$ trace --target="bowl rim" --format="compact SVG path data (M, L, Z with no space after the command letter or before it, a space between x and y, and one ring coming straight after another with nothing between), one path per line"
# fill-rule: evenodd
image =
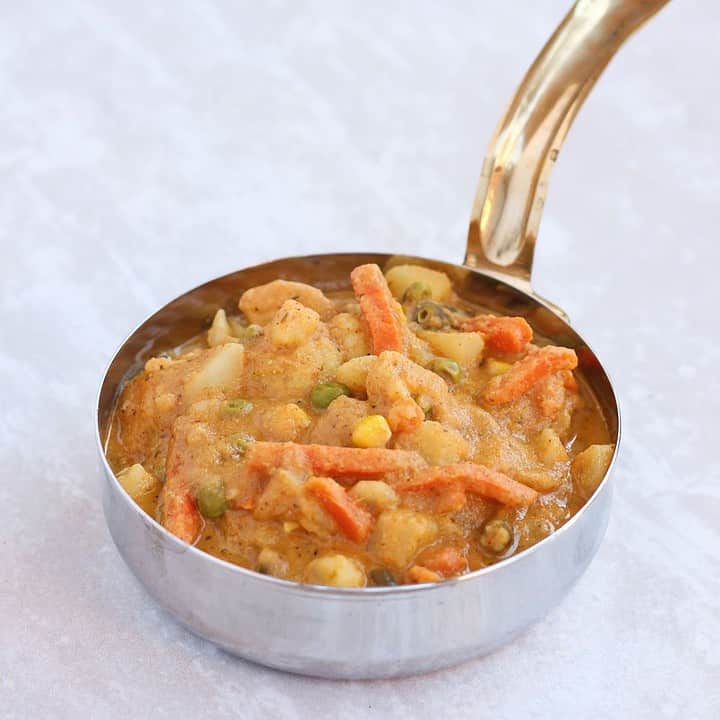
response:
M374 599L380 596L398 596L442 590L479 579L487 575L500 572L533 556L575 526L605 488L614 469L622 439L622 425L621 410L613 381L603 363L599 365L607 379L617 416L617 436L611 460L602 480L593 493L570 519L548 536L527 548L491 565L439 582L373 587L338 587L312 584L278 578L260 573L217 557L179 539L139 506L124 489L109 464L100 432L100 406L101 396L110 370L118 355L135 334L153 317L181 298L192 294L208 285L242 272L278 262L297 260L311 260L318 257L356 255L395 257L400 255L378 252L343 252L281 257L247 266L234 271L213 277L172 298L143 319L119 344L104 368L96 395L93 425L96 445L107 478L116 493L122 496L123 502L168 543L176 545L179 551L215 565L223 571L239 574L251 581L266 583L289 592L311 595ZM422 261L465 268L474 273L505 285L540 304L573 329L597 359L597 356L575 325L561 316L557 307L543 298L478 269L430 258L402 255ZM118 386L114 395L116 401Z

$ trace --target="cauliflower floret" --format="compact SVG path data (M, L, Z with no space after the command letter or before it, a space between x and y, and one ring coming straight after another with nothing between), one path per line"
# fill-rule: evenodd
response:
M328 407L319 418L310 435L310 442L324 445L343 446L353 446L352 434L355 424L369 413L369 403L341 395L330 403Z
M249 289L242 296L239 301L239 308L251 322L263 325L268 323L286 301L292 299L306 307L315 310L323 320L328 319L334 311L333 303L319 289L303 283L281 280L276 280L269 283Z
M329 321L328 326L331 336L342 352L343 360L348 360L358 357L368 355L370 349L364 328L361 319L353 314L345 313L339 313Z
M294 300L287 300L280 309L266 328L265 332L271 343L276 347L282 349L293 349L307 343L317 330L320 322L320 316L313 310L306 307Z
M340 352L329 336L327 326L319 320L318 314L290 299L283 307L267 328L265 334L247 348L245 380L248 397L260 396L268 399L296 401L307 396L316 384L332 378L341 361Z

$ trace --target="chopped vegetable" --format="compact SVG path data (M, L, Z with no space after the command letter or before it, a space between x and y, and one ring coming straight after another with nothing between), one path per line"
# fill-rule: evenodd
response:
M429 286L425 283L417 281L411 284L405 291L402 296L402 303L416 303L429 298L432 296L432 292Z
M614 446L609 444L603 445L598 444L590 446L575 457L571 464L571 472L574 483L584 498L589 498L595 491L603 479L611 462L614 451Z
M266 547L261 550L258 556L256 570L259 573L273 576L283 578L288 574L288 562L280 553L275 550Z
M251 323L267 324L286 301L292 299L318 313L322 319L328 318L334 311L334 305L319 289L304 283L280 279L246 290L241 297L238 304L239 308Z
M209 518L216 518L222 515L226 511L227 505L223 481L218 478L210 478L201 485L197 492L196 496L198 508L203 516Z
M446 577L456 575L466 570L468 566L467 560L462 552L454 547L445 545L432 548L422 554L422 566L438 573Z
M449 358L439 357L432 360L430 364L430 369L437 374L442 375L450 379L451 381L456 382L462 378L463 373L460 366L456 361Z
M289 443L255 442L248 449L246 455L248 469L261 471L281 467L286 464L290 467L308 467L317 475L370 477L395 472L409 471L426 466L425 462L417 452L379 448L368 449Z
M366 578L362 567L358 561L339 554L322 556L310 562L305 569L304 578L305 583L343 587L362 587L366 585Z
M484 362L483 366L490 375L494 377L506 373L512 366L512 364L507 362L501 361L494 358L487 358Z
M175 536L189 544L193 544L197 540L202 524L202 519L197 507L196 502L189 490L185 491L170 490L167 481L164 489L162 511L164 527Z
M272 345L282 351L288 351L296 349L308 343L320 326L320 317L318 313L310 308L305 306L293 299L287 299L264 330L265 334Z
M231 328L228 322L226 314L223 309L218 309L215 315L210 328L207 334L207 342L210 347L214 347L229 342L236 341L232 334Z
M553 467L560 463L564 463L568 461L568 455L565 447L557 433L553 428L545 428L533 439L533 444L538 460L548 467Z
M420 395L414 400L423 412L425 416L426 420L432 419L433 410L433 406L432 399L426 395Z
M237 337L242 341L248 341L263 334L263 329L260 325L252 323L244 327L237 328L236 333Z
M239 398L235 398L225 402L223 408L226 413L236 415L245 415L251 413L254 407L253 403L245 399Z
M573 370L577 365L577 357L574 351L567 348L550 346L535 348L502 375L492 378L482 393L482 397L489 406L509 403L525 394L536 384L541 380L554 373L565 370Z
M532 339L533 335L532 329L525 319L520 317L501 317L485 314L466 319L460 324L463 330L480 332L484 336L485 342L489 350L504 353L517 353L522 351Z
M453 428L444 425L437 421L426 420L413 433L404 433L398 436L395 443L395 448L416 451L431 465L444 465L464 461L470 456L470 445L463 435Z
M423 566L415 565L408 570L408 579L413 583L420 584L437 582L443 579L438 573Z
M161 493L160 510L160 518L165 528L177 537L190 545L197 540L203 525L202 517L198 509L192 484L193 469L188 450L188 434L177 428L172 434L169 445L166 467L166 479Z
M348 387L351 393L357 397L365 397L366 393L366 388L367 376L370 368L377 358L373 355L367 355L350 359L341 365L336 372L336 381Z
M312 477L306 482L305 487L308 492L317 498L324 509L332 516L341 532L354 542L362 542L367 539L373 524L373 518L368 512L358 505L342 486L330 478L322 477Z
M372 585L381 587L386 586L393 586L397 585L397 580L390 570L386 568L372 568L368 574L371 581Z
M514 542L514 532L512 526L504 520L497 519L486 522L483 526L479 535L479 542L482 548L489 553L496 556L501 556L507 553L511 548Z
M417 332L417 336L428 343L433 351L441 356L449 358L466 367L476 367L482 359L484 348L483 336L479 333L473 332L459 332L455 331L445 332L422 330Z
M421 492L436 489L461 487L467 492L479 494L510 506L528 506L535 502L538 496L537 492L499 472L476 463L457 463L432 467L418 473L414 480L396 485L398 492Z
M429 288L433 300L444 301L450 298L452 294L452 286L449 277L443 272L417 265L396 265L386 272L387 283L393 295L398 298L402 297L410 286L416 283L421 283Z
M352 433L352 441L355 446L361 448L384 448L393 435L387 421L382 415L374 414L365 417L358 421L355 426Z
M435 541L439 532L438 523L434 518L426 514L402 508L383 511L378 518L369 544L369 548L383 565L399 570L405 568L421 550Z
M140 463L127 467L117 475L118 480L127 493L134 499L136 499L153 491L158 489L159 483L157 479L145 469Z
M337 382L329 382L316 385L311 392L310 400L313 406L319 409L324 409L328 407L333 400L342 395L348 396L351 395L350 389L344 384Z
M440 330L450 327L450 317L443 306L433 301L424 301L418 304L415 313L415 319L421 327L427 330Z
M395 490L389 485L383 481L369 480L361 480L353 485L349 492L353 498L374 513L378 514L384 510L395 508L399 503L399 498Z
M187 373L185 378L183 391L184 399L190 403L201 398L209 389L216 389L229 394L237 391L240 379L242 375L245 361L244 346L237 343L225 343L209 350L198 363L194 372Z
M373 354L378 354L386 350L391 350L403 352L405 348L405 342L402 328L394 300L391 294L386 281L379 267L373 264L357 266L351 273L351 281L370 335Z
M233 435L230 439L230 444L240 455L245 453L249 445L255 441L254 437L248 433L241 432Z

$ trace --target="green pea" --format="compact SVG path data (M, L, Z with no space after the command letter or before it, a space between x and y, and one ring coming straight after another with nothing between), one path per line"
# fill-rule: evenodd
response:
M331 402L341 395L350 396L350 389L344 384L336 382L329 382L316 385L311 392L310 400L314 407L322 409L327 408Z
M397 585L397 581L393 574L386 568L374 568L369 571L369 577L373 585L378 586L393 586Z
M416 303L431 297L432 293L430 287L425 283L417 281L408 286L403 294L402 299L402 303Z
M253 403L247 400L240 398L235 398L225 402L224 409L228 414L249 414L253 409Z
M449 358L442 357L438 357L432 360L429 367L435 373L449 377L454 383L460 380L462 376L462 370L458 362Z
M255 442L255 438L251 434L241 432L231 436L230 443L235 450L240 454L244 454L251 443Z
M223 481L217 478L211 478L204 483L198 490L196 496L198 507L202 515L208 518L215 518L219 517L226 511L227 506Z
M479 542L482 548L491 555L501 556L505 554L510 550L514 543L515 538L513 528L507 521L496 519L485 523L480 531Z
M425 330L440 330L449 327L450 323L450 317L443 306L435 302L428 300L418 303L415 315L416 320Z

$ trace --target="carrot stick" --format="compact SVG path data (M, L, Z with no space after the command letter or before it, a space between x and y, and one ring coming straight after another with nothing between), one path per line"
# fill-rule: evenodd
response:
M402 328L395 309L395 303L384 276L378 266L373 263L356 267L351 273L351 281L370 335L373 354L379 354L384 350L404 351L405 345Z
M332 479L324 477L310 477L305 485L307 492L316 497L325 510L332 516L341 532L352 541L358 543L364 542L370 534L373 522L373 518L371 514L359 506L347 493L344 488Z
M482 333L487 348L492 351L507 353L516 353L522 351L531 340L533 336L532 328L523 317L502 317L485 314L470 318L462 323L461 329L465 331L476 331Z
M190 492L176 492L166 489L164 493L163 510L163 524L165 528L180 539L190 544L194 543L200 531L202 522L194 497Z
M567 348L551 346L548 346L532 350L523 358L516 363L504 374L493 378L482 391L482 399L489 405L499 405L513 401L525 394L538 382L551 374L565 370L574 370L577 366L577 357L574 351Z
M177 445L183 445L176 440L176 433L173 432L169 446L166 468L166 478L162 493L162 523L165 528L180 539L190 544L194 543L200 532L202 525L202 519L196 503L190 482L184 469L184 457Z
M446 488L454 490L460 486L467 492L484 496L510 506L529 506L539 497L537 492L499 472L476 463L456 463L447 465L431 467L419 473L413 481L394 485L397 491L404 492L421 492Z
M284 466L308 470L319 475L328 476L375 476L397 471L405 471L423 467L427 464L418 453L411 451L380 448L353 448L312 444L304 445L294 443L256 442L250 445L246 454L247 467L252 470L266 470Z

